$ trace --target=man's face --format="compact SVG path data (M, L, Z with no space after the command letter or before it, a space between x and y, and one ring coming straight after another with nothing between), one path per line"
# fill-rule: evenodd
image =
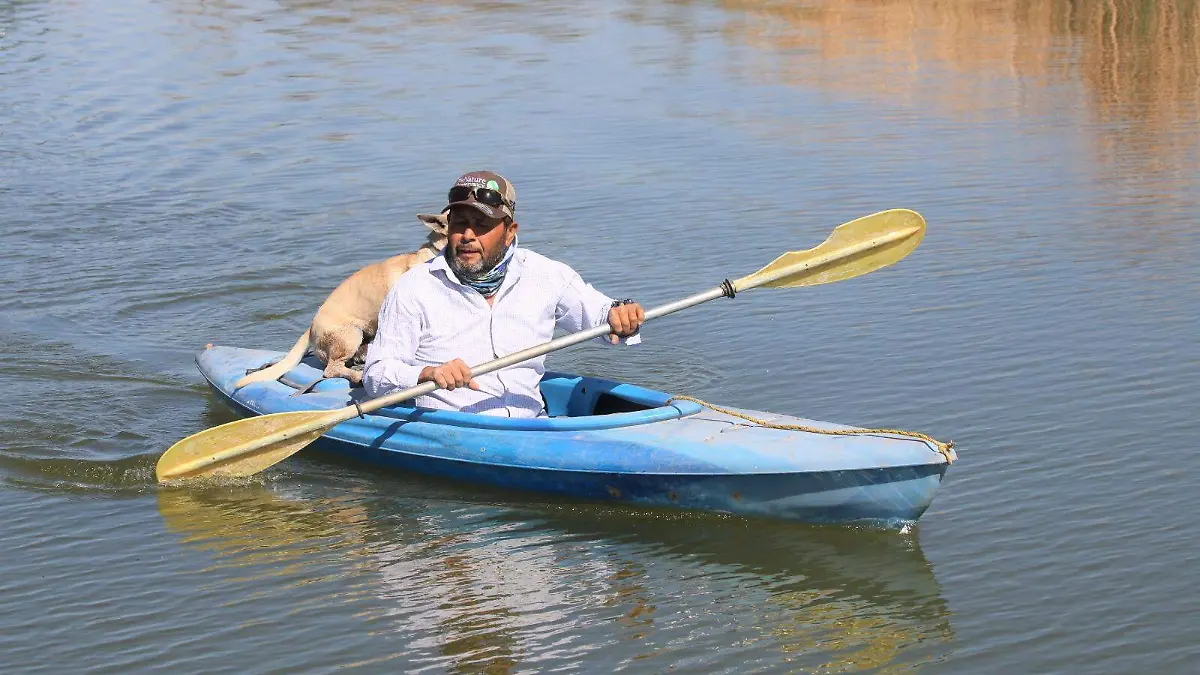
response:
M453 207L448 216L448 240L449 262L457 273L475 276L487 273L499 263L516 234L518 223L505 224L505 218L491 219L476 209L468 206Z

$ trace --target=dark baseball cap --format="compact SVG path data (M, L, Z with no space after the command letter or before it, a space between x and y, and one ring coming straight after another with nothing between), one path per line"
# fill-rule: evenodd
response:
M514 217L516 198L515 189L510 182L500 175L490 171L472 171L460 176L448 193L448 204L443 211L444 212L455 206L471 206L491 218Z

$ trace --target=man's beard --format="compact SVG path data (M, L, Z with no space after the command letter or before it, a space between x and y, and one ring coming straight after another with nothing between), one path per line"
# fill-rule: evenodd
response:
M507 247L498 248L491 253L484 256L477 262L465 264L460 261L457 254L457 247L447 245L447 261L453 272L460 278L479 278L492 271L502 260L507 250Z

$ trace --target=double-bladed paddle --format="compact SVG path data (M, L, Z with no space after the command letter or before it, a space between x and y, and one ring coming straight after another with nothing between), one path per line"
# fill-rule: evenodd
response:
M202 431L173 444L160 458L155 469L159 481L211 476L248 476L263 470L296 453L336 425L353 417L430 393L439 388L435 382L425 382L407 389L336 410L286 412L246 418ZM756 287L787 288L824 284L855 277L900 261L918 246L925 233L925 222L918 213L905 209L891 209L839 225L821 245L809 250L784 253L761 270L734 281L725 280L719 287L646 311L646 322L720 297L728 297ZM472 376L478 376L610 333L612 328L607 324L544 343L471 368Z

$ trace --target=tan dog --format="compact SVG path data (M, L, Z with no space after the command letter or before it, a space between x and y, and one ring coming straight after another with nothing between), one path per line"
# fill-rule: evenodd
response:
M376 333L379 310L388 291L397 279L411 267L431 260L447 242L447 218L445 214L417 214L418 219L431 229L427 242L414 252L398 255L360 269L336 287L320 307L310 325L281 361L241 378L235 385L237 389L251 383L278 379L301 361L310 349L326 364L323 374L325 378L344 377L354 385L361 384L362 372L349 367L349 363L363 360L367 345Z

